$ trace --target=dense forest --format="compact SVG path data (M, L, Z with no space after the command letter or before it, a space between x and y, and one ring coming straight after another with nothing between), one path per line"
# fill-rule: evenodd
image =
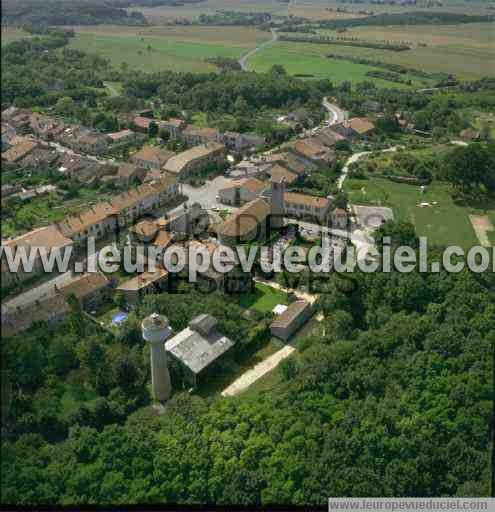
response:
M163 416L153 416L142 392L148 379L147 356L136 324L118 341L91 331L73 315L69 326L50 335L43 325L20 339L4 340L1 359L14 387L9 429L2 443L2 500L7 503L187 503L250 504L269 503L324 504L327 496L431 496L438 495L481 496L490 494L490 424L493 396L493 349L495 341L495 282L493 273L475 274L465 271L458 274L382 273L321 277L319 306L327 319L299 345L297 355L282 363L281 382L268 392L250 392L235 398L207 398L176 392ZM63 391L61 377L80 368L77 384L91 396L101 395L87 407L83 404L66 420L56 415ZM175 327L197 311L198 303L163 295L148 305L170 316ZM247 326L236 324L236 305L224 309L207 299L229 333L243 334ZM377 236L392 235L393 244L415 235L410 225L386 226Z

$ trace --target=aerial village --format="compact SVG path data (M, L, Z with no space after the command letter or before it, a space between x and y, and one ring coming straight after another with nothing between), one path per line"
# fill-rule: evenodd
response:
M284 250L298 239L310 245L325 233L333 236L332 250L344 250L346 237L359 245L373 244L370 231L391 216L391 209L381 208L376 225L368 225L366 207L350 207L331 196L323 197L291 191L313 171L328 167L336 158L335 145L342 141L364 141L374 129L374 123L366 118L347 119L346 113L334 105L328 105L329 119L310 131L299 126L296 112L280 117L277 121L295 126L298 136L274 148L266 149L263 137L189 125L182 119L155 119L152 109L127 114L126 127L115 133L103 134L79 125L68 125L52 117L12 107L2 112L2 163L6 173L49 166L55 174L77 184L112 183L120 192L56 222L1 241L4 247L44 247L47 253L56 248L73 247L73 259L85 267L106 244L153 246L157 249L156 269L132 275L106 275L102 272L73 272L44 274L40 258L36 259L32 273L10 272L2 256L2 292L6 298L2 306L2 329L5 335L15 335L41 321L53 327L66 318L70 311L69 298L74 296L88 317L105 327L99 312L108 310L109 304L118 306L106 320L108 326L118 326L146 294L173 293L175 276L169 274L159 258L169 246L203 246L211 253L218 247L257 242ZM286 290L269 275L244 275L237 264L229 274L221 274L211 268L199 274L199 281L226 294L253 289L254 282L285 291L290 299L271 308L270 334L285 344L315 315L312 306L317 296L297 290ZM233 346L234 342L217 331L215 318L205 310L198 318L192 318L186 330L169 339L166 348L193 388L198 385L197 377ZM54 185L29 189L4 184L2 188L2 203L14 197L23 202L57 191ZM166 149L162 137L180 143L184 151L176 152ZM96 239L95 254L87 254L88 236ZM127 158L121 161L104 157L113 150ZM224 394L235 394L242 384L235 383ZM338 179L345 179L346 167ZM66 197L59 195L62 205Z

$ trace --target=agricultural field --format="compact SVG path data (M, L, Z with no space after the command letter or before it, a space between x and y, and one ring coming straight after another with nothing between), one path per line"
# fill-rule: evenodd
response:
M100 26L75 27L76 37L70 41L70 47L101 55L110 60L113 65L119 66L125 61L129 68L150 72L169 70L188 72L207 72L217 70L215 66L204 61L215 56L238 58L251 49L255 48L258 43L270 38L270 34L258 31L253 28L235 28L227 27L220 30L216 27L152 27L148 28Z
M25 31L20 28L9 26L2 26L1 31L1 45L3 46L10 43L24 38L31 37L29 33Z
M379 5L370 3L350 4L344 4L335 0L299 0L295 2L286 2L278 0L246 0L241 3L236 0L206 0L197 5L146 7L132 7L128 9L129 12L136 11L140 12L148 19L150 23L160 25L172 23L176 20L181 19L193 21L202 13L211 15L219 10L231 10L247 12L265 12L270 13L274 16L291 16L302 17L313 20L334 19L346 19L364 16L361 12L387 13L406 12L425 10L424 6ZM466 2L462 0L446 0L441 7L431 7L427 10L436 11L446 11L467 14L489 14L486 3L479 1ZM337 12L337 8L343 9L347 12Z
M431 27L432 25L375 27L357 27L347 30L343 35L366 41L386 40L392 42L410 42L413 46L411 50L402 52L352 47L325 45L325 52L349 56L354 56L407 66L430 72L439 72L452 73L463 79L476 79L482 76L493 75L495 71L495 23L472 23L460 25L448 25ZM319 31L323 34L336 36L336 32L328 31ZM421 43L428 46L417 46Z
M409 88L409 86L367 76L366 72L378 69L370 66L346 61L326 58L328 53L340 53L342 46L338 46L339 52L334 51L336 47L324 45L304 43L278 42L263 49L248 60L248 68L258 72L267 72L273 64L282 64L290 74L316 78L327 78L337 83L347 80L358 82L366 80L371 80L379 87ZM407 75L417 86L427 86L430 82Z
M471 206L460 206L455 204L452 198L450 185L440 182L434 182L428 186L426 192L422 194L418 186L396 183L386 179L375 178L371 179L349 179L345 181L344 187L352 204L364 205L387 206L393 209L395 219L409 221L415 225L418 236L427 236L430 245L457 245L466 250L475 245L479 245L479 241L472 226L469 215L487 216L493 226L495 223L495 204ZM495 232L489 232L491 244L495 244ZM430 202L430 207L419 207L420 202Z

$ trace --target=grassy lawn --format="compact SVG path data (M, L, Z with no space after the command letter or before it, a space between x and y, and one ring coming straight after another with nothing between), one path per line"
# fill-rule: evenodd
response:
M325 56L331 53L340 53L341 46L337 47L307 43L278 42L263 49L248 60L249 69L259 72L266 72L275 64L282 64L290 75L311 75L315 78L327 78L337 83L347 80L358 82L367 80L372 81L379 87L410 88L406 85L366 76L366 72L379 69L370 66L334 59L330 59ZM413 77L407 77L418 85L419 81Z
M243 294L240 299L240 305L245 308L249 308L262 313L270 313L277 304L288 304L287 295L280 291L260 283L256 283L255 292L247 294Z
M186 27L181 29L164 27L139 28L133 27L99 27L76 27L76 37L69 42L71 47L91 53L96 53L110 60L113 65L118 67L125 61L129 68L150 72L169 70L184 72L209 72L217 70L215 66L204 61L209 58L218 56L238 59L250 49L256 47L257 43L270 37L269 35L252 29L240 28L233 30L229 27L220 30L216 27Z
M435 182L429 185L425 194L421 194L418 186L396 183L382 178L375 178L367 180L347 179L344 184L351 204L366 205L387 206L393 209L395 219L410 221L415 225L418 236L427 236L430 245L459 245L466 250L479 243L470 221L468 214L487 215L495 224L495 205L463 206L456 205L451 196L450 185L440 182ZM438 204L423 208L416 206L421 202L428 202L432 204L435 200Z

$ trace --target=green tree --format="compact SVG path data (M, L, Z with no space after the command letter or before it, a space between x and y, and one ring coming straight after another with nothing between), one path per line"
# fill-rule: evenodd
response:
M153 121L149 124L148 129L148 136L151 138L153 138L157 136L158 134L158 126L156 122Z

